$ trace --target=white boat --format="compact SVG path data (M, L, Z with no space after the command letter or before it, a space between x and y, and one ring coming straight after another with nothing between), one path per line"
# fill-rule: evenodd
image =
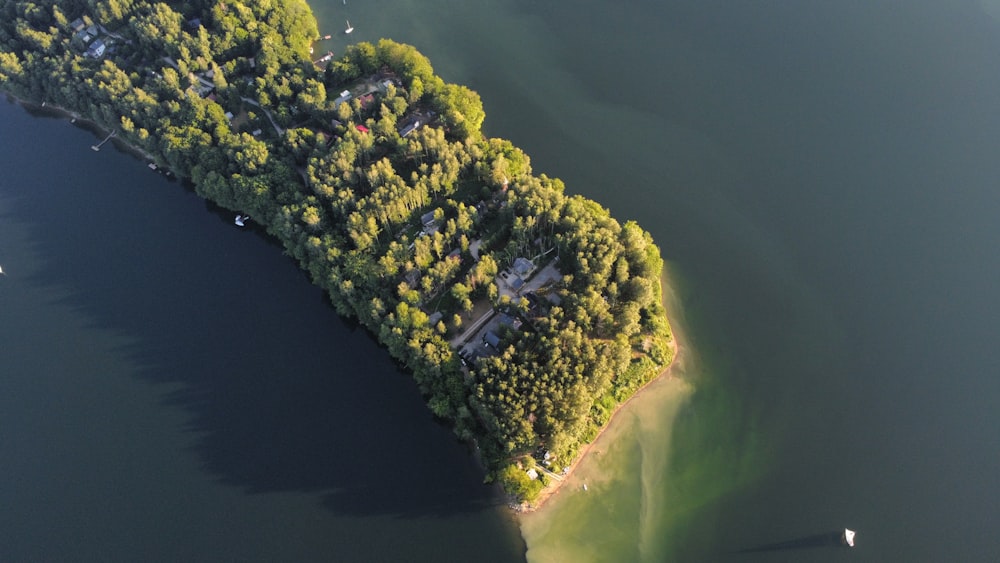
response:
M3 271L1 266L0 268L0 275L6 275Z
M349 34L353 32L354 28L351 25L348 19L347 21L347 26L345 30L345 34Z
M584 491L588 491L588 487L586 483L584 483L582 487Z
M843 535L843 539L846 544L851 547L855 546L854 540L856 532L846 528L845 527Z
M251 218L248 216L238 214L235 218L234 223L238 226L243 227L245 226L245 222Z

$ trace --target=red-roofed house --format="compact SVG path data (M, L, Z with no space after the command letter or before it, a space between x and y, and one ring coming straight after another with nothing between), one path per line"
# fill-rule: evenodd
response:
M366 126L358 124L356 127L357 130L363 133L367 133L370 131L369 130Z

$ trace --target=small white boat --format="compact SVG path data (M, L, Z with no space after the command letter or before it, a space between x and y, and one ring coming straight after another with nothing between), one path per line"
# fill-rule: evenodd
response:
M347 26L345 30L345 34L349 34L353 32L354 30L353 25L352 27L348 19L347 22Z
M843 540L848 546L853 547L855 546L854 540L856 532L846 528L845 527L843 535Z
M1 266L0 268L0 275L6 275L5 272L4 273Z
M586 483L584 483L582 487L584 491L588 491L588 487Z
M237 226L241 227L245 227L245 222L251 218L249 216L237 214L235 218L234 222Z

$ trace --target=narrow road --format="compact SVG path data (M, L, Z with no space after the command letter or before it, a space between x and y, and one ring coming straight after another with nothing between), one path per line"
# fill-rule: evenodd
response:
M284 130L277 125L268 109L262 107L257 101L246 97L241 97L240 99L245 102L252 105L257 107L263 111L277 133L281 136L284 134Z

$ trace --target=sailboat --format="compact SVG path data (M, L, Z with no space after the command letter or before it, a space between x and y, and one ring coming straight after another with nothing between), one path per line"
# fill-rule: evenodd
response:
M845 528L843 534L843 540L848 546L853 547L855 546L854 540L856 532L849 529Z
M347 24L347 26L345 30L345 34L349 34L353 32L354 28L353 28L348 19Z

